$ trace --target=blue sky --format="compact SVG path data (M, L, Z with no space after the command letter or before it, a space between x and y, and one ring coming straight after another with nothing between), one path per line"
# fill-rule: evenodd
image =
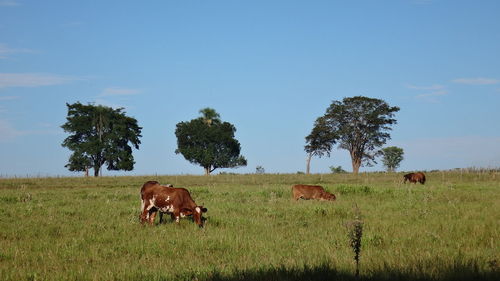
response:
M387 146L394 145L404 148L405 158L399 170L424 170L469 167L500 167L500 1L420 0L380 1L215 1L136 1L0 0L0 176L77 176L64 167L71 152L60 145L67 136L60 127L65 121L67 113L66 103L94 103L114 107L124 107L127 114L137 119L143 129L140 149L134 151L135 169L131 172L114 172L104 171L103 175L202 174L203 170L176 154L175 124L198 117L200 108L209 107L216 109L222 119L237 126L236 136L248 161L248 167L219 171L253 173L259 164L269 173L292 173L305 170L304 138L311 130L315 119L323 114L333 100L359 95L382 99L401 108ZM330 165L352 170L348 151L335 149L330 158L312 159L312 173L328 173ZM360 171L384 170L380 164Z

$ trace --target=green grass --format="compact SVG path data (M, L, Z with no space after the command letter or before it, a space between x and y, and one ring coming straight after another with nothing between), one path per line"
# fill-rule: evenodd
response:
M500 249L498 245L500 215L500 172L428 172L426 185L401 184L402 174L375 173L326 175L305 175L287 174L265 175L165 176L82 178L28 178L0 179L0 280L326 280L355 280L353 254L348 238L346 224L354 218L353 207L357 203L364 220L360 266L360 280L499 280ZM139 225L139 189L146 180L156 180L188 188L196 202L208 208L206 228L199 230L193 222L186 219L176 226L168 217L166 224L151 226ZM337 202L304 201L294 202L291 198L291 185L296 183L320 184L337 196Z

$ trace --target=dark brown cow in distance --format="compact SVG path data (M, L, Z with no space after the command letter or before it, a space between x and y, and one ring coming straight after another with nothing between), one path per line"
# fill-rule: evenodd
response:
M324 201L332 201L336 200L336 196L324 190L325 189L321 186L315 185L304 185L300 184L292 186L292 190L293 198L296 200L301 199L299 198L306 199L316 199Z
M196 205L188 190L184 188L177 188L161 185L156 181L148 181L141 187L141 212L140 219L141 223L148 222L152 225L158 212L170 214L172 219L179 223L180 217L192 216L195 222L199 227L203 227L204 223L203 213L207 212L207 209L202 206Z
M416 184L418 182L422 184L425 184L426 179L424 174L421 172L417 172L415 173L411 173L404 175L404 182L405 184L408 180L410 183L414 183Z

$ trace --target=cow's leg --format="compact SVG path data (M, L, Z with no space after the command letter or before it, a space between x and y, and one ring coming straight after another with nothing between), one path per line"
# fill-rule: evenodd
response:
M180 210L175 210L171 215L171 216L174 221L175 218L175 221L178 225L180 221Z
M148 203L143 200L141 204L141 210L140 219L141 223L142 223L146 222L149 218L149 211L151 208Z
M158 211L157 210L151 211L150 209L149 216L149 224L152 225L153 225L154 221Z
M140 217L140 221L142 224L147 221L147 216L148 212L149 211L145 210L141 212Z
M293 199L295 199L297 201L301 198L302 194L300 194L297 192L293 192Z
M163 214L165 213L161 212L160 211L159 218L159 224L162 224L163 220Z
M150 224L152 224L156 215L156 213L158 210L154 205L154 201L152 200L144 200L142 204L143 205L143 209L141 213L141 222L143 223L147 221Z

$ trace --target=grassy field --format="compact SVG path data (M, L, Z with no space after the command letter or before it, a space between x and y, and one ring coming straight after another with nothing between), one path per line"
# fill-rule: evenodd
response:
M500 280L500 228L500 172L462 172L428 172L426 185L401 184L402 173L377 173L322 175L299 175L293 174L259 175L167 176L84 178L30 178L0 179L0 280L332 280ZM149 179L188 188L196 202L208 208L206 228L199 230L192 221L185 219L177 226L168 219L163 225L143 226L138 223L140 186ZM338 197L336 202L303 201L293 202L291 198L291 185L296 183L320 184ZM349 244L347 224L354 219L353 207L357 204L364 220L359 278L355 277L354 254Z

